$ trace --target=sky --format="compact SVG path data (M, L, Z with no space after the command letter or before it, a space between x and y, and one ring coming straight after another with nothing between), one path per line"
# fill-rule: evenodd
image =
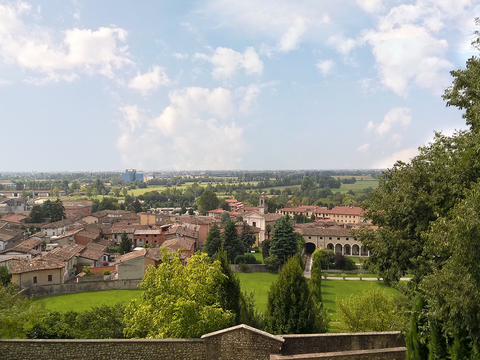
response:
M192 170L375 169L391 167L397 160L407 161L417 154L418 147L430 143L436 130L449 134L466 127L460 110L446 107L441 95L452 82L451 70L464 68L466 60L477 53L470 45L475 29L474 17L480 15L480 0L354 0L346 1L294 0L112 1L0 1L0 130L1 136L0 171L117 171L129 168L147 171Z

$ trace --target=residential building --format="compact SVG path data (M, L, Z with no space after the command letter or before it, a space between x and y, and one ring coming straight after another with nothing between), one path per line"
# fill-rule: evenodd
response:
M11 257L15 257L25 259L30 259L37 256L41 255L41 247L43 242L40 238L32 237L24 241L23 241L11 248L6 250L0 251L0 260L5 259Z
M20 289L33 286L38 286L64 283L64 278L63 273L65 264L59 259L49 259L41 257L39 257L29 260L21 260L9 261L8 267L9 271L12 275L12 282L18 285Z
M28 236L26 231L19 229L15 229L11 227L7 224L7 226L3 226L0 230L0 251L12 248L18 244Z

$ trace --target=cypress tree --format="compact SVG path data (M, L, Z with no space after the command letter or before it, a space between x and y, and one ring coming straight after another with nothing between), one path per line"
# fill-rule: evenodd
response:
M216 254L218 253L222 245L222 240L220 230L217 224L215 222L210 228L205 241L203 251L207 253L211 258Z
M411 315L409 332L408 332L406 337L407 355L407 360L426 360L428 357L428 350L426 345L420 340L419 335L419 328L422 322L422 311L425 305L423 297L420 296L415 299L414 304Z
M227 254L224 249L222 245L217 258L220 262L221 266L221 270L225 277L221 284L221 288L219 292L220 299L219 300L220 306L225 310L229 310L235 314L235 320L236 324L240 324L240 298L242 295L240 287L240 281L232 271L229 263L227 258Z
M132 245L131 241L128 237L125 231L124 231L121 238L120 249L120 253L125 254L132 251Z
M297 238L294 232L294 228L292 224L288 215L286 215L278 220L274 228L274 232L271 239L270 247L269 251L270 255L276 255L279 260L283 263L289 258L294 255L298 253L298 243Z
M230 220L225 224L224 229L223 237L224 243L224 247L227 254L228 262L233 263L237 255L243 255L244 251L244 246L238 236L237 231L236 225Z
M288 260L270 289L268 296L267 312L266 319L268 331L274 334L301 334L312 333L315 328L315 314L312 300L305 277L303 275L303 271L300 265L299 254Z
M313 261L311 271L311 276L309 285L309 289L314 302L322 303L321 284L321 279L322 275L321 270L321 261L320 257L313 257Z

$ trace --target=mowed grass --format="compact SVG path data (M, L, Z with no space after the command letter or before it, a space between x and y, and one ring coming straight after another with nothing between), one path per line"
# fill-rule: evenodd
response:
M119 302L123 302L126 306L131 299L138 298L144 290L134 289L132 290L114 290L76 293L60 295L54 295L40 298L35 300L35 302L44 303L47 309L60 312L62 313L70 311L82 311L89 310L93 307L103 305L114 305Z
M351 190L355 192L357 192L366 189L370 187L374 189L378 187L378 180L358 180L353 184L342 184L340 188L338 189L332 189L333 194L334 193L338 192L343 193L345 193Z
M383 289L392 296L399 294L397 290L386 286L382 281L370 281L326 280L322 280L322 299L325 307L332 316L332 320L336 321L336 312L337 308L335 302L336 298L343 299L350 297L352 295L359 295L365 290L371 287L379 288ZM242 291L254 292L257 310L263 312L267 310L268 292L271 285L276 279L278 275L270 273L236 273L241 282Z

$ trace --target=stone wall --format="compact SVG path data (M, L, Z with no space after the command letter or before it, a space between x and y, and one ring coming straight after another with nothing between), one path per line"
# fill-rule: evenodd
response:
M30 297L34 297L34 298L52 295L64 294L80 292L112 290L136 289L142 280L115 280L113 281L83 282L77 283L71 283L52 285L40 286L23 289L19 294Z
M234 327L203 335L201 339L156 339L74 340L34 340L0 339L0 358L15 360L26 359L44 360L85 359L92 360L117 359L146 359L175 360L179 359L226 360L245 360L249 359L270 360L300 359L347 360L404 360L406 351L403 340L398 332L386 333L324 334L275 336L245 325L239 325Z
M282 355L287 355L332 352L350 350L357 350L378 349L402 347L405 346L404 340L399 332L369 332L371 333L325 334L291 335L284 335L282 336L285 341L282 347Z
M206 360L205 343L199 339L192 339L145 340L141 340L0 340L0 350L1 358L12 360L17 360L33 359L37 360L84 359L94 360L115 359L137 359L182 360L186 359L201 360Z

